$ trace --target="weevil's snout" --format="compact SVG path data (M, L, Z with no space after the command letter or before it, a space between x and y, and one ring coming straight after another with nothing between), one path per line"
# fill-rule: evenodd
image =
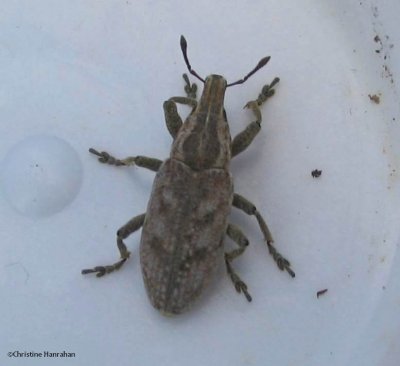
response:
M221 79L225 80L226 83L226 81L224 77L221 75L216 74L212 74L206 77L206 83L207 81L207 80L212 79L221 80Z
M203 92L197 107L197 113L210 113L219 115L220 113L222 116L224 106L223 105L225 92L227 85L227 81L223 76L219 75L210 75L206 77Z
M225 90L227 86L227 82L225 78L223 76L215 74L210 74L212 75L207 76L205 80L205 84L204 88L212 88Z

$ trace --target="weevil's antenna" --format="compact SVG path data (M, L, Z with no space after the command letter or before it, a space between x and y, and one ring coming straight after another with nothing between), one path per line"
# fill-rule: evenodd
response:
M267 64L270 59L270 56L269 56L261 59L253 70L244 77L244 78L232 83L228 84L227 87L244 83L244 82L256 72Z
M187 44L186 40L183 35L181 35L180 42L180 44L184 59L188 69L190 73L196 77L204 83L205 83L205 80L198 75L192 68L189 62L187 55Z

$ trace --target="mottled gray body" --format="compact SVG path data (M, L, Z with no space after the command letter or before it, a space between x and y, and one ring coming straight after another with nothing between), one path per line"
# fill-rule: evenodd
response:
M204 88L200 101L196 100L196 84L190 84L188 77L184 74L186 97L173 97L163 104L168 129L174 140L169 158L164 161L143 156L134 156L119 160L107 153L92 149L88 151L98 156L100 162L118 166L137 165L157 172L146 212L134 217L117 231L117 243L121 258L115 264L82 270L82 274L95 273L99 277L121 268L131 254L122 240L143 227L140 248L140 259L145 286L151 302L155 308L166 314L179 314L192 305L210 281L220 260L224 259L228 273L237 291L252 301L246 285L232 267L232 261L243 253L249 242L239 227L227 222L231 206L235 207L256 218L272 256L281 270L285 270L294 278L290 264L272 245L273 239L262 216L251 202L234 192L229 166L232 157L244 151L250 144L261 128L261 113L259 107L275 93L273 87L280 81L276 77L270 85L265 85L257 99L245 104L255 113L256 119L232 140L224 108L224 99L227 83L221 75L210 75L204 81ZM176 102L192 106L192 111L184 123L177 112ZM269 56L262 59L254 69L242 79L228 86L242 83L268 62ZM225 234L237 244L238 248L224 253L223 240ZM193 75L198 76L191 68L186 55L186 41L182 35L181 46L188 69Z
M207 78L201 99L180 129L172 146L170 158L162 164L155 178L142 232L140 248L141 267L147 292L154 307L165 313L179 314L192 304L210 280L215 270L217 262L223 258L222 242L227 226L227 220L233 197L233 183L228 169L231 153L231 139L227 122L224 116L223 105L226 82L222 76L213 75Z
M227 219L231 206L233 191L232 181L229 173L225 170L212 168L200 171L194 171L184 163L175 159L168 159L161 167L156 176L142 231L140 250L140 259L145 286L149 297L154 307L165 313L176 314L185 310L198 296L209 282L217 265L223 259L223 249L222 242L227 226Z

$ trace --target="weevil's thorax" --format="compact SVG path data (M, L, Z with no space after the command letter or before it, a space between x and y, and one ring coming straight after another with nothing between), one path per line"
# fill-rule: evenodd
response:
M202 170L212 168L228 169L229 164L231 157L231 138L224 108L224 99L227 82L221 75L211 75L206 78L203 92L197 106L188 117L181 128L172 146L171 154L171 158L177 159L185 163L195 170Z

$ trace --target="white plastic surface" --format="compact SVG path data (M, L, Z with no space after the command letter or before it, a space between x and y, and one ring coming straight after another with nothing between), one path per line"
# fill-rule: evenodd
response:
M400 44L399 1L286 1L276 0L243 2L221 1L53 1L40 0L3 2L0 13L0 159L1 163L0 230L0 365L219 365L396 366L400 364L400 259L398 251L400 227L399 157L400 152L399 103ZM122 270L102 279L80 275L81 269L118 260L114 233L130 218L145 211L154 173L137 168L118 168L101 165L87 151L89 147L108 151L119 157L138 154L164 159L168 156L171 139L165 126L162 104L169 97L183 94L182 73L186 71L179 46L179 35L185 34L191 65L201 76L219 72L231 82L245 75L263 56L272 55L270 63L242 85L228 89L225 103L233 136L254 117L241 107L257 96L262 86L278 75L281 79L276 94L263 108L263 128L250 148L232 162L236 191L254 201L267 220L280 251L290 259L297 276L293 279L278 270L269 255L254 219L234 210L230 219L241 227L252 243L242 257L233 263L254 296L251 304L236 293L222 265L212 286L188 313L168 319L152 309L144 291L138 258L139 232L126 241L133 254ZM49 184L47 177L23 166L39 160L23 161L14 148L33 136L51 136L66 144L66 150L49 149L43 160L55 164L68 160L62 170L48 164L46 172L57 172L60 202L53 206L54 191L45 190L36 197L31 184ZM40 214L20 208L6 188L8 183L17 198L26 194L48 209ZM44 356L44 352L74 352L74 358ZM42 353L42 357L17 356L14 351ZM29 188L18 193L18 173ZM310 177L313 169L323 170L320 178ZM317 299L316 292L325 288L329 290ZM368 97L379 96L378 104ZM189 110L180 107L183 116Z
M22 141L9 150L3 161L0 170L2 187L4 196L21 214L36 217L49 216L60 211L76 197L82 181L82 169L78 155L64 140L50 136L32 136Z

